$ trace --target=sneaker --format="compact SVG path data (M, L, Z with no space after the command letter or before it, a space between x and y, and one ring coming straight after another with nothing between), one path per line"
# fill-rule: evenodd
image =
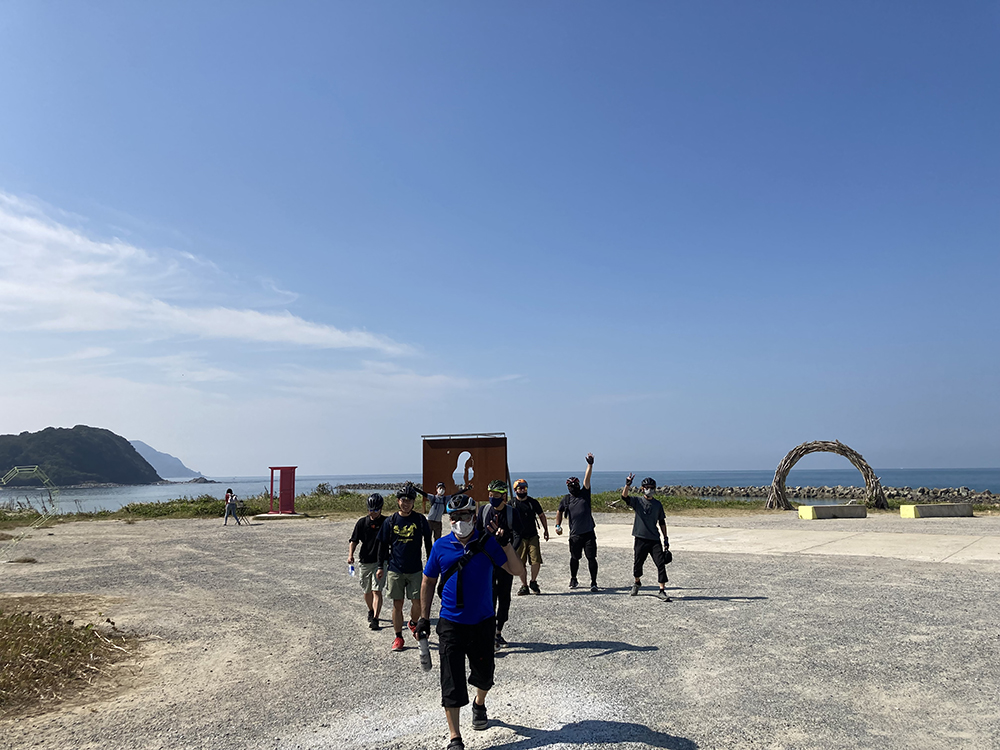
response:
M663 601L668 602L673 601L666 593L665 589L660 589L657 594L657 598Z
M530 590L528 585L522 585L517 592L517 596L523 596L529 594Z
M461 737L451 738L445 750L465 750L464 742Z
M417 633L417 627L415 622L409 620L408 625L409 629L415 639L419 640Z
M500 632L497 632L495 638L495 651L508 645L508 643L505 639Z
M472 702L472 715L473 717L472 726L474 730L485 730L488 726L488 719L486 706L477 704L474 699Z
M397 652L403 651L405 647L404 642L402 636L395 636L392 646L392 651Z
M578 587L578 582L576 578L571 578L569 584L569 588L574 589Z
M591 584L590 590L593 594L599 591L598 584L597 586L596 582Z
M531 581L529 584L529 589L537 595L541 593L539 586L536 581Z
M641 587L641 583L635 582L632 587L630 593L631 596L637 596L639 592Z
M369 622L369 628L374 631L379 630L380 626L379 619L375 617L372 617Z
M371 610L369 610L367 616L369 625L374 618L374 612Z

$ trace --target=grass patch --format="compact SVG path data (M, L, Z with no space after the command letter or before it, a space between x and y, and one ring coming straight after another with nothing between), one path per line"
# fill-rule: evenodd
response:
M105 632L91 624L79 626L56 615L40 615L29 612L9 612L0 609L0 695L0 716L60 698L86 688L112 664L130 656L127 639L111 623Z
M118 510L61 514L45 525L84 520L121 520L128 525L146 519L223 518L225 502L208 494L193 498L187 497L153 503L132 503ZM766 510L764 498L709 500L698 497L660 496L659 499L668 515L710 516L714 513L720 515L737 515L779 512ZM326 516L338 519L365 516L368 493L354 492L334 493L322 491L296 496L295 507L298 513L311 516ZM592 505L594 512L627 513L633 512L621 502L611 505L615 501L620 501L620 490L593 494ZM39 513L22 511L0 512L0 529L26 526L38 520ZM250 516L269 511L270 501L265 494L246 499L246 515ZM543 508L553 517L563 496L538 497ZM973 510L981 515L991 515L1000 512L1000 504L978 505ZM384 512L388 515L397 510L394 494L386 494ZM900 500L889 500L890 512L898 512ZM422 505L419 497L414 507L420 512ZM804 503L791 501L794 508ZM0 539L11 537L0 533Z

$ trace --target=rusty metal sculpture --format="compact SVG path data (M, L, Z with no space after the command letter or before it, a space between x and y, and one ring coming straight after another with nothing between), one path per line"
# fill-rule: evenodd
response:
M488 486L490 481L497 479L510 483L507 463L507 439L503 432L448 435L423 435L423 484L425 490L433 492L437 482L445 483L447 495L455 492L458 486L453 476L461 476L465 485L472 484L472 488L466 492L480 504L488 501Z
M770 509L793 510L793 508L786 495L786 479L793 466L805 455L816 452L831 452L847 458L861 473L865 481L866 491L866 504L877 509L888 509L888 505L878 477L860 454L838 441L814 441L801 444L788 453L777 467L765 508Z

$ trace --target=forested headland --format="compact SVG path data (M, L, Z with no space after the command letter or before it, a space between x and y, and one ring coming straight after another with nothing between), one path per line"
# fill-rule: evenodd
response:
M39 466L54 484L62 486L95 483L130 484L148 484L161 481L159 475L125 438L105 429L79 425L72 428L47 428L35 433L23 432L17 435L0 435L0 477L15 466ZM37 484L38 480L15 478L10 484Z

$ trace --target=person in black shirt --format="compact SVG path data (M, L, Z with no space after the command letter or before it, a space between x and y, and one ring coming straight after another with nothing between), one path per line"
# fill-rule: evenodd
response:
M664 588L668 580L665 565L672 561L664 511L661 503L655 498L656 482L651 476L643 479L641 485L643 497L633 496L629 494L635 474L629 473L621 494L622 500L635 511L632 535L634 539L634 562L633 567L634 583L631 590L631 596L639 595L644 562L651 555L657 570L659 587L658 598L664 601L671 601ZM661 531L663 539L662 547L660 541Z
M375 573L380 579L384 577L387 582L387 595L393 602L392 618L395 634L392 651L401 651L405 648L402 636L404 599L408 598L411 602L409 629L416 639L416 621L420 615L420 591L423 563L421 555L421 546L430 554L432 543L430 526L423 515L413 510L416 493L410 484L396 493L400 512L395 513L384 522L379 537L378 558L380 564L388 563L386 572L380 570Z
M591 578L591 592L598 592L597 577L598 569L595 527L591 505L591 478L594 460L593 453L588 453L586 459L587 463L582 488L578 477L570 477L566 482L569 493L563 497L557 512L555 529L557 534L562 535L561 523L564 514L568 517L570 528L569 544L570 552L570 588L578 588L577 575L581 556L586 554Z
M545 541L549 541L549 534L546 515L537 500L528 495L528 482L521 478L513 483L514 495L514 513L520 518L521 530L521 540L519 555L523 563L530 568L531 579L529 585L522 585L517 594L521 596L531 593L541 594L537 579L542 562L542 557L536 518L543 528Z
M358 520L350 537L348 563L351 567L355 565L355 552L359 542L361 546L358 556L360 575L360 582L368 610L368 621L370 629L379 630L379 616L382 605L382 593L384 586L384 580L376 574L381 568L378 561L378 539L385 517L381 512L385 501L379 493L372 493L367 500L368 514Z
M500 480L493 480L488 487L489 503L481 507L479 518L481 529L487 529L496 524L495 536L502 547L510 543L516 553L521 541L521 531L517 515L507 501L507 484ZM495 650L508 645L501 632L509 617L513 575L499 567L494 567L493 598L496 616ZM519 574L523 585L526 585L526 572L522 565Z

